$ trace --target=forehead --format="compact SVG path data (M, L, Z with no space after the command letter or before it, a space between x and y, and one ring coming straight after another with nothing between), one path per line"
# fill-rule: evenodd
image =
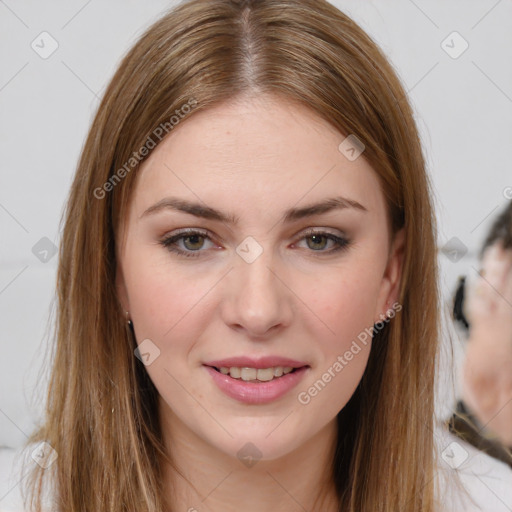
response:
M305 106L276 97L260 96L235 101L194 113L179 124L153 151L139 169L133 204L139 215L147 208L167 195L178 196L192 200L204 202L218 210L230 205L229 211L237 212L237 216L267 214L273 211L277 214L294 205L307 204L326 197L341 195L363 204L370 212L382 216L386 209L377 174L362 156L351 161L339 148L346 136Z

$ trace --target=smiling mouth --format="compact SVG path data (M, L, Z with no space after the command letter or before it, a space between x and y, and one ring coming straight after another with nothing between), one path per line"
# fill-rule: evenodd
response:
M212 368L223 375L227 375L236 380L241 380L247 382L268 382L273 381L298 370L301 368L287 367L282 367L282 366L259 369L247 367L217 367L213 366Z

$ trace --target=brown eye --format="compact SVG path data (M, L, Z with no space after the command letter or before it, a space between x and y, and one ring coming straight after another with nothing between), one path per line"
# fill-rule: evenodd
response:
M190 235L182 237L184 244L186 248L192 250L192 251L200 249L204 243L204 241L205 237L195 234L197 235ZM187 244L187 241L190 241L190 245Z
M305 238L308 240L312 240L312 244L308 243L308 247L315 250L326 248L325 247L326 244L321 242L328 242L329 239L324 235L319 234L315 234Z
M331 233L323 232L313 232L315 231L306 233L304 237L300 240L306 240L307 248L313 252L317 252L320 254L330 254L340 250L347 249L351 242L346 238L335 235ZM325 250L329 242L332 242L333 248Z
M210 239L209 238L206 233L198 231L189 230L178 234L167 237L160 241L160 244L170 251L182 256L189 257L200 257L205 241ZM178 242L182 242L183 249L179 246Z

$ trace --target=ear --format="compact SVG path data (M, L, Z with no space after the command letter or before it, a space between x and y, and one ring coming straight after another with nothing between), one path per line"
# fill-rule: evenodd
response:
M123 309L123 313L127 311L130 312L128 297L122 267L118 262L116 266L116 270L115 285L117 297L120 304Z
M389 254L387 265L382 279L374 317L374 322L382 321L388 310L391 309L391 306L398 301L403 264L403 259L405 240L405 232L403 228L394 235Z

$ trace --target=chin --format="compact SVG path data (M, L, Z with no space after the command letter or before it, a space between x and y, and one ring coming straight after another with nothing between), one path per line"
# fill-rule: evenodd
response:
M196 424L196 434L212 447L230 457L242 461L246 457L256 460L274 460L284 456L299 448L307 439L307 433L303 428L299 430L292 420L293 411L287 419L288 412L280 417L275 416L224 418L221 427L216 424L216 428L209 422L200 426Z
M297 437L290 432L287 433L287 438L283 439L278 437L271 439L272 435L268 436L268 432L261 431L234 437L234 439L224 440L220 443L214 445L217 449L221 451L231 458L236 459L249 468L258 462L277 460L287 455L297 449L301 443L297 441Z

